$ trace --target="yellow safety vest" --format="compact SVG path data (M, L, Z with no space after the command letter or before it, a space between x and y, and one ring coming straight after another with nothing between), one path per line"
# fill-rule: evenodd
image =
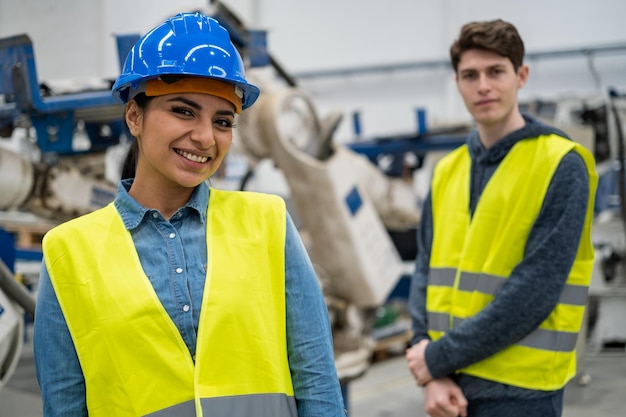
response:
M142 268L130 234L112 204L104 208L56 227L44 237L43 250L50 277L71 334L85 378L87 407L90 417L159 416L209 416L213 417L254 416L265 417L296 416L297 412L287 356L284 257L286 214L284 202L278 197L264 194L221 191L212 189L207 217L208 265L199 325L195 363L178 330L162 305Z
M460 147L442 159L434 171L432 185L433 237L427 292L427 308L429 335L432 340L437 340L464 320L477 314L493 300L513 269L523 258L528 235L540 211L550 182L562 158L571 150L578 152L587 166L590 187L587 214L577 255L558 304L546 320L534 331L517 343L479 362L458 371L459 372L510 385L529 389L546 390L561 389L576 373L575 346L582 322L594 259L594 252L591 240L591 226L593 215L593 202L597 181L594 159L590 152L580 145L556 135L547 135L518 142L503 160L484 189L472 219L469 211L471 161L467 146Z

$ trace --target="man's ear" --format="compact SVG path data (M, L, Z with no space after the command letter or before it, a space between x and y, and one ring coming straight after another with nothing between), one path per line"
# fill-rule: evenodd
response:
M131 135L137 138L139 136L143 113L143 109L139 107L135 100L131 100L126 104L125 115L125 119Z
M518 70L518 78L519 82L518 83L518 88L522 87L527 83L529 75L529 69L528 65L521 65Z

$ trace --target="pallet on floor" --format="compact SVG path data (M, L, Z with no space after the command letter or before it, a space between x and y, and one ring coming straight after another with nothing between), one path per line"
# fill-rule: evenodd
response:
M412 333L409 319L400 319L391 324L375 330L373 334L376 341L373 354L373 361L380 361L400 354L403 355L406 348L409 346L412 335Z
M29 249L34 248L40 248L43 237L54 225L52 224L26 224L3 222L0 224L0 228L11 234L15 237L15 246L19 248Z

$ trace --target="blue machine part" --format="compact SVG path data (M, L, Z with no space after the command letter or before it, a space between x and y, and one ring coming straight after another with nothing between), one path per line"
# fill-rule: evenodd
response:
M15 265L16 257L15 240L14 236L2 228L0 228L0 261L1 259L13 274Z
M271 58L267 51L267 32L263 30L248 30L248 45L246 50L250 68L260 67L264 67L271 64Z
M345 198L345 202L350 211L351 215L354 217L362 205L362 199L356 187L353 187Z
M124 108L114 100L109 89L98 91L84 91L69 94L42 96L41 88L37 74L34 51L31 39L25 33L11 37L0 39L0 95L3 99L0 103L0 129L10 131L19 117L27 115L36 130L38 146L43 153L50 152L61 154L70 154L77 153L72 147L72 141L77 123L81 120L89 126L88 133L96 136L90 137L93 146L87 151L97 151L118 143L122 127L121 115Z
M42 153L52 153L63 155L102 151L111 146L119 143L119 138L126 129L122 118L124 106L113 97L110 89L82 91L58 95L47 95L38 78L34 50L30 37L24 34L0 39L0 136L10 136L17 120L27 115L36 131L38 146ZM271 64L294 86L293 81L268 53L266 31L248 30L239 24L239 20L222 6L213 17L229 30L232 42L244 51L249 67L259 67ZM120 68L124 64L127 54L141 36L137 34L116 35ZM83 124L91 145L88 150L77 150L72 147L74 134L79 122Z
M594 214L598 214L606 210L619 211L620 207L620 180L619 182L620 169L619 162L615 161L604 172L599 172L598 183L595 199Z
M347 146L356 152L364 155L373 163L383 169L386 175L393 177L401 177L404 166L405 156L408 154L414 154L418 160L421 160L427 152L442 150L451 150L465 143L467 136L467 132L461 133L416 133L378 138L365 141L360 141L348 144ZM386 167L380 167L380 161L384 158L391 158L391 163Z
M43 257L42 251L39 249L34 249L16 248L15 243L15 237L11 233L0 227L0 258L11 272L14 273L16 261L20 260L33 261L42 261Z
M417 130L419 134L422 134L427 133L428 129L427 127L427 123L426 110L423 108L417 108L416 110L416 114Z
M129 52L137 41L141 38L139 34L127 34L125 35L116 35L116 40L118 52L118 62L120 63L120 67L124 63L127 56Z
M246 65L252 68L270 65L278 66L269 53L267 49L267 32L264 30L247 29L236 15L223 4L220 2L215 5L216 9L211 17L215 19L229 32L231 41L237 48L242 56L245 56L247 60ZM280 74L287 78L292 78L280 68L276 68Z

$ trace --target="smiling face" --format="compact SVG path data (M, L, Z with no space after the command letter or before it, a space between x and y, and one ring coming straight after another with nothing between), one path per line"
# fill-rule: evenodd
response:
M139 150L135 178L132 188L181 191L185 194L190 194L196 186L206 180L217 171L228 151L232 142L232 129L234 125L235 111L233 104L222 98L208 94L194 93L176 93L151 98L142 109L134 100L128 103L126 110L126 119L131 134L137 139Z
M517 94L518 90L524 85L528 78L528 69L527 65L521 65L516 72L510 59L489 51L478 49L471 49L462 53L457 69L456 76L457 86L467 108L480 128L491 128L496 127L504 131L511 130L506 127L514 124L521 119L518 107Z

